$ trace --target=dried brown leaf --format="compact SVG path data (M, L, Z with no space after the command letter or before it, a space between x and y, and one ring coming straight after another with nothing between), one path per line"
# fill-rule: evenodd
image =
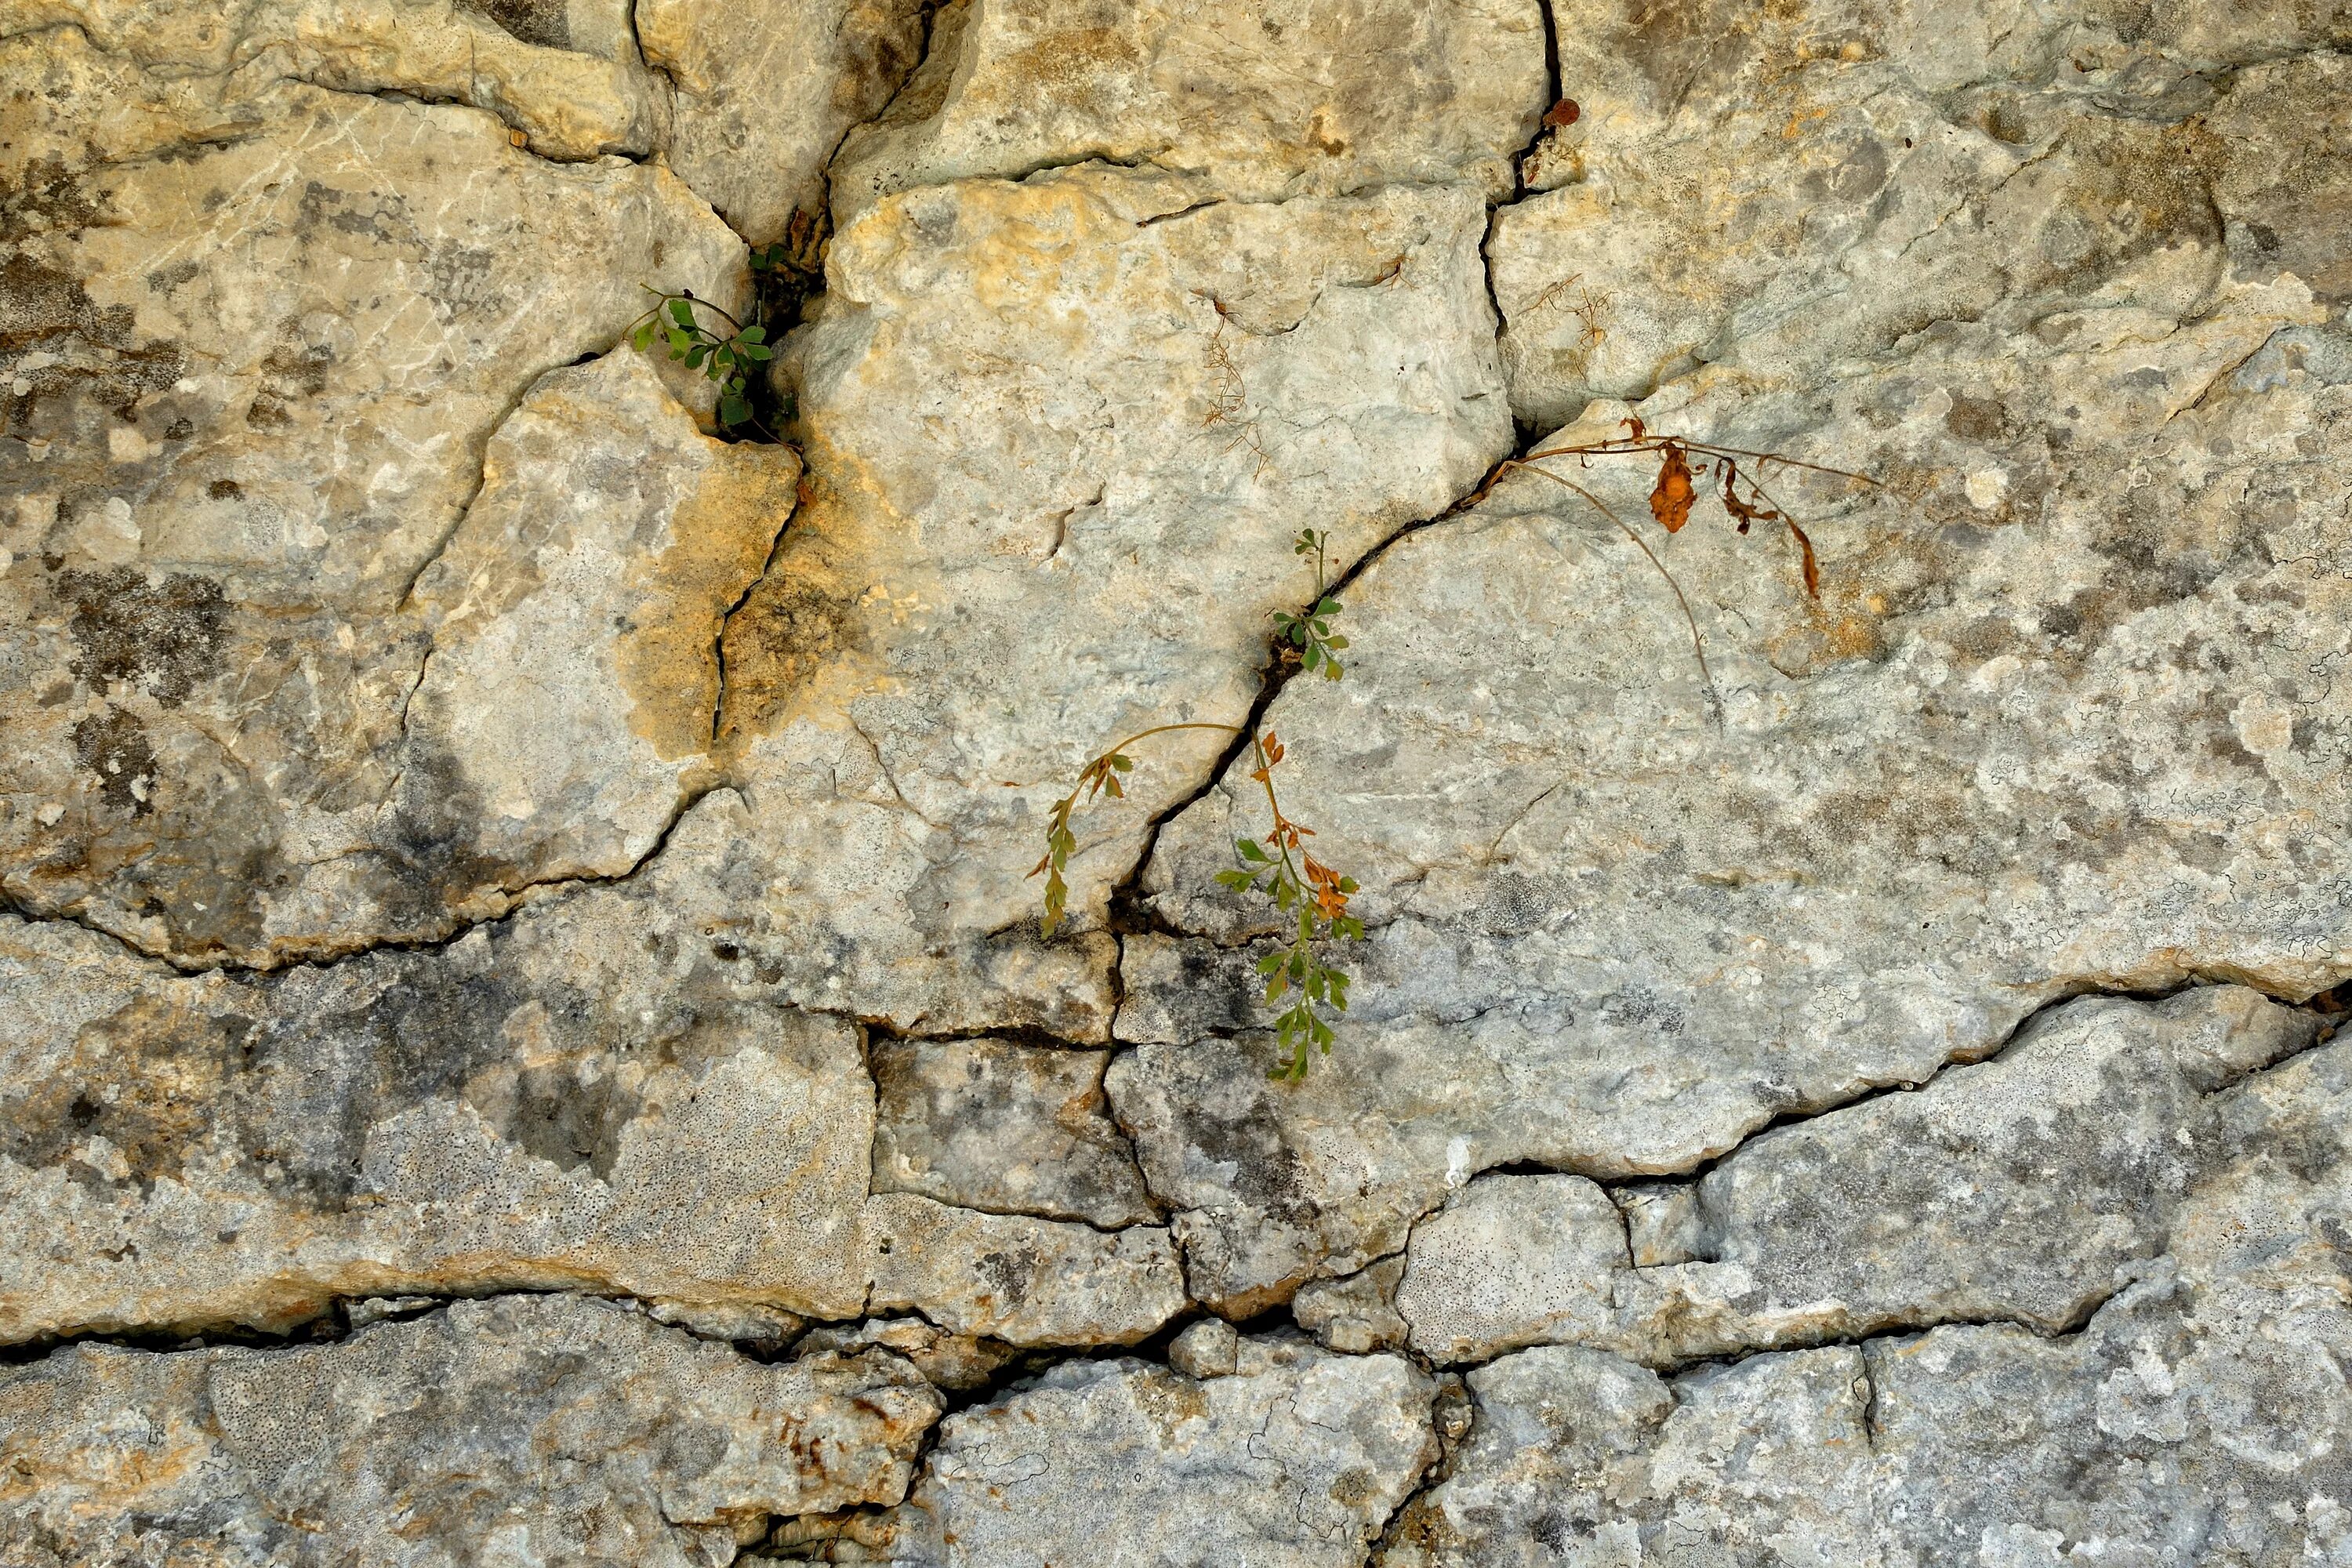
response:
M1784 522L1798 543L1801 553L1801 572L1808 594L1816 599L1820 598L1820 576L1816 554L1809 538L1799 525L1792 520L1782 518Z

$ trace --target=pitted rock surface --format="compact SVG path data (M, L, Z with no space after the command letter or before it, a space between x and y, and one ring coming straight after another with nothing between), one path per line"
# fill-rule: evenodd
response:
M919 1442L940 1414L941 1397L905 1363L880 1352L769 1366L648 1321L625 1306L568 1295L467 1301L416 1319L373 1324L341 1342L264 1351L221 1349L163 1354L79 1346L0 1377L0 1449L10 1468L0 1500L0 1537L14 1562L436 1564L505 1561L634 1562L667 1568L732 1560L740 1529L772 1515L897 1501L905 1494Z
M1281 0L1119 5L1087 0L0 0L0 1559L40 1568L891 1563L910 1568L2168 1564L2273 1568L2352 1560L2343 1320L2352 868L2352 12L2335 0ZM1278 1080L1265 959L1299 915L1216 880L1266 834L1269 785L1367 931L1322 952L1352 977L1333 1047ZM684 293L748 373L740 401L632 325ZM1073 805L1066 921L1041 931L1045 828L1088 763L1118 748ZM1323 574L1345 679L1286 658L1273 617L1313 604ZM1702 442L1682 521L1632 434Z

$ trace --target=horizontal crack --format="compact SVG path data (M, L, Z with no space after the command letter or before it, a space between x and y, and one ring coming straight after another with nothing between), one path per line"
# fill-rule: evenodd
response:
M323 971L384 952L424 953L442 952L480 931L500 926L538 901L582 888L614 887L628 883L651 866L666 849L672 835L692 809L714 793L740 787L732 779L721 778L691 791L682 797L647 850L625 870L610 874L584 874L490 889L491 896L509 901L494 914L454 921L447 929L429 935L364 939L347 947L329 946L325 951L258 963L229 956L197 958L148 948L76 912L35 910L0 887L0 910L30 925L57 924L75 926L108 939L130 956L167 966L181 975L200 975L213 973L277 976L300 970Z

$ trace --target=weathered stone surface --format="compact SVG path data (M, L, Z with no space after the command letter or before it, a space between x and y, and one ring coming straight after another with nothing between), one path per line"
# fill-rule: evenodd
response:
M499 1298L362 1330L342 1342L281 1350L214 1350L160 1354L79 1345L0 1375L0 1547L26 1565L132 1563L430 1564L496 1561L701 1565L732 1561L739 1535L763 1531L767 1516L897 1501L908 1489L919 1441L940 1414L941 1398L900 1361L881 1352L765 1366L604 1301L557 1296Z
M2345 1112L2352 1089L2352 1047L2315 1049L2214 1096L2218 1164L2182 1204L2168 1255L2141 1263L2137 1281L2075 1333L2044 1339L2015 1325L1944 1327L1914 1338L1761 1356L1667 1382L1609 1353L1569 1346L1526 1351L1469 1373L1479 1418L1450 1479L1406 1509L1382 1567L1538 1562L1559 1552L1632 1563L1664 1562L1693 1534L1792 1560L1874 1565L1938 1562L2040 1565L2089 1560L2282 1564L2323 1560L2344 1545L2352 1515L2352 1470L2342 1458L2352 1405L2338 1363L2346 1339L2337 1242L2348 1170Z
M1171 1367L1196 1379L1234 1375L1239 1368L1240 1341L1236 1330L1222 1320L1210 1318L1192 1324L1178 1334L1170 1346Z
M874 1186L877 1192L910 1192L964 1207L1084 1222L1108 1229L1158 1218L1126 1139L1108 1118L1100 1083L1108 1053L1025 1047L1002 1040L880 1042L869 1053L877 1091Z
M877 1196L867 1203L865 1218L871 1311L920 1310L926 1318L954 1333L999 1339L1013 1344L1130 1344L1150 1335L1184 1307L1186 1299L1180 1258L1166 1229L1139 1226L1107 1234L1086 1225L974 1212L902 1194Z
M1381 1568L1542 1562L1553 1552L1628 1566L1670 1562L1675 1543L1705 1541L1727 1561L1879 1564L1872 1545L1866 1416L1870 1389L1861 1352L1846 1347L1762 1356L1667 1383L1644 1369L1599 1351L1551 1346L1523 1352L1468 1374L1477 1415L1448 1480L1406 1507Z
M877 124L852 132L834 168L834 200L845 215L913 185L978 176L1013 177L1094 159L1205 175L1221 193L1254 200L1403 183L1465 183L1498 197L1513 189L1511 157L1526 142L1545 106L1545 22L1532 0L1445 0L1421 5L1381 0L1340 8L1287 1L1271 7L1217 3L1166 7L1078 7L953 0L934 17L932 48L908 91Z
M1823 373L1841 356L1878 353L1931 322L1970 319L2015 331L2056 310L2131 304L2175 317L2198 313L2219 275L2294 274L2325 298L2345 295L2341 255L2295 237L2329 231L2348 198L2345 176L2284 150L2341 140L2346 64L2326 52L2277 61L2284 28L2223 17L2264 8L2181 5L2139 26L2106 6L2074 4L2004 10L1996 26L1981 5L1924 4L1836 4L1774 14L1731 3L1682 6L1664 27L1612 3L1556 6L1562 89L1580 105L1572 146L1547 151L1539 181L1559 187L1501 212L1491 250L1515 412L1540 426L1572 418L1589 397L1637 399L1700 364L1722 364L1774 375ZM2306 49L2332 31L2322 22L2305 35Z
M1785 542L1703 521L1659 547L1698 615L1724 715L1712 714L1674 597L1624 537L1573 494L1516 474L1476 510L1387 551L1348 593L1354 659L1340 694L1294 682L1267 716L1290 747L1288 799L1327 859L1358 877L1370 923L1338 1069L1298 1088L1266 1084L1264 1037L1211 1037L1259 1021L1253 978L1232 943L1265 929L1265 915L1210 883L1252 809L1238 773L1167 827L1146 881L1163 917L1211 941L1129 940L1120 1036L1148 1044L1113 1069L1108 1089L1157 1194L1181 1209L1196 1294L1252 1302L1397 1249L1405 1225L1464 1175L1519 1159L1607 1177L1686 1170L1771 1118L1990 1051L2040 1003L2089 986L2161 990L2198 972L2243 977L2290 998L2325 988L2352 964L2352 843L2329 826L2352 814L2352 695L2336 671L2352 649L2340 435L2352 395L2305 343L2318 312L2299 281L2224 286L2206 317L2181 322L2129 304L2067 314L2021 338L1953 326L1811 392L1707 371L1642 415L1652 424L1881 474L1894 494L1872 506L1818 476L1769 481L1811 521L1825 561L1823 599L1806 598ZM1644 518L1649 473L1604 461L1572 476L1624 516ZM1613 410L1567 434L1610 435Z
M40 187L9 244L5 486L14 498L0 581L0 718L13 737L0 785L13 808L0 824L0 887L18 908L87 920L152 952L262 963L450 932L467 900L498 908L511 883L471 851L481 805L461 777L405 774L401 721L427 656L426 632L402 601L477 494L488 437L543 372L611 345L656 283L741 304L742 247L674 177L648 165L548 163L521 151L483 113L287 86L226 106L55 30L2 43L46 89L10 107ZM430 810L394 798L396 781L425 793ZM646 444L617 414L612 440Z
M1483 1361L1530 1342L1571 1342L1605 1347L1651 1364L1947 1322L2008 1321L2050 1333L2074 1328L2170 1242L2175 1208L2192 1184L2231 1155L2210 1097L2232 1080L2309 1045L2320 1022L2237 987L2196 989L2158 1005L2084 998L2036 1018L1994 1062L1948 1068L1920 1092L1886 1095L1755 1138L1723 1159L1654 1225L1638 1269L1619 1210L1595 1184L1576 1176L1481 1177L1414 1227L1395 1302L1417 1349L1438 1362Z
M0 11L0 34L70 23L99 47L166 79L192 79L199 91L234 100L287 80L356 93L398 92L429 102L458 102L499 115L532 150L551 159L583 160L612 153L644 154L660 141L667 121L667 100L638 59L626 0L491 0L478 8L434 0L13 0Z
M1630 1268L1624 1226L1606 1192L1580 1176L1491 1176L1470 1184L1441 1210L1416 1224L1395 1299L1395 1310L1409 1325L1412 1348L1442 1363L1485 1360L1532 1342L1602 1342L1614 1336L1613 1285Z
M925 35L924 7L912 0L828 0L816 4L747 7L716 0L641 0L633 11L636 37L648 63L667 74L677 89L665 153L671 167L752 244L763 244L782 237L795 210L817 214L826 205L826 167L845 132L878 114L918 62Z
M0 0L0 1561L64 1568L805 1561L946 1563L2115 1565L2352 1563L2343 1267L2352 934L2352 285L2344 3L1464 1L1118 6L897 0ZM1260 957L1281 920L1211 880L1262 818L1234 731L1250 716L1281 731L1284 795L1369 922L1339 1047L1304 1083L1271 1082ZM1738 537L1702 454L1697 527L1655 528L1646 464L1559 465L1576 490L1492 465L1549 426L1591 441L1627 418L1879 479L1745 459L1819 543L1818 594L1775 520ZM708 379L614 345L655 284L747 309L746 238L790 251L761 417L796 448L715 438ZM1049 805L1119 735L1168 723L1077 824L1067 930L1040 938L1034 866ZM1302 529L1328 530L1349 679L1270 680L1269 616L1308 597ZM939 1388L966 1406L907 1500ZM159 1350L235 1324L286 1344Z
M762 1303L823 1318L857 1315L866 1294L861 1268L873 1100L851 1027L772 1007L716 975L696 997L696 949L649 950L632 900L600 892L471 936L439 954L384 954L273 979L170 976L68 925L10 926L6 986L34 1005L10 1013L0 1206L26 1219L0 1255L0 1337L226 1322L279 1328L319 1313L334 1296L588 1284L679 1301Z
M2087 998L2042 1016L1994 1062L1948 1068L1917 1094L1896 1093L1752 1140L1698 1183L1695 1257L1748 1270L1757 1297L1748 1313L1775 1325L1775 1336L1851 1337L1896 1325L2002 1318L2049 1333L2077 1326L2139 1262L2164 1250L2178 1204L2192 1182L2231 1151L2206 1099L2231 1080L2309 1044L2319 1022L2237 988L2193 991L2157 1005Z
M822 1319L913 1309L948 1331L1025 1344L1125 1343L1146 1337L1183 1305L1181 1268L1167 1233L979 1214L901 1194L868 1199L874 1095L850 1025L793 1012L722 942L658 919L661 905L686 901L659 881L647 889L598 889L539 906L434 954L386 953L277 977L173 974L76 927L8 921L0 973L6 1091L0 1099L0 1212L23 1218L0 1253L0 1342L72 1331L300 1323L342 1296L587 1286L673 1302L682 1317L774 1309Z
M1312 590L1288 542L1305 519L1328 530L1339 562L1445 504L1508 447L1477 251L1484 209L1466 189L1393 187L1361 198L1205 205L1198 183L1096 166L1014 184L985 180L882 201L834 238L822 313L780 361L797 387L809 495L768 576L728 626L725 731L758 818L727 858L766 886L735 902L745 948L786 969L797 997L936 1034L1031 1024L1079 1041L1106 1036L1114 946L1099 930L1108 890L1139 850L1147 818L1195 787L1227 737L1193 730L1140 746L1125 807L1089 815L1071 871L1074 940L1037 944L1034 865L1047 807L1095 751L1154 722L1238 723L1258 687L1267 614Z
M964 1391L982 1388L1020 1352L1003 1342L944 1331L921 1319L872 1319L848 1325L822 1325L808 1331L793 1347L797 1353L851 1352L880 1347L903 1357L937 1387Z
M793 508L799 465L789 450L710 439L664 388L647 357L625 351L542 378L488 446L481 490L449 543L419 577L410 596L431 638L431 656L404 709L398 779L386 812L402 831L429 837L477 883L509 889L582 876L621 876L644 858L710 771L707 761L721 681L717 651L723 618L761 574ZM445 895L462 907L463 881Z
M1396 1310L1395 1299L1407 1263L1402 1256L1382 1259L1356 1273L1333 1279L1318 1279L1301 1287L1290 1304L1295 1321L1328 1348L1354 1355L1374 1351L1402 1351L1407 1345L1411 1327Z
M1034 1387L949 1418L908 1509L897 1559L909 1563L1021 1568L1080 1562L1117 1568L1177 1560L1290 1566L1354 1564L1438 1450L1428 1419L1433 1390L1428 1379L1400 1357L1342 1358L1290 1341L1242 1340L1235 1373L1203 1382L1131 1361L1076 1362L1053 1369Z

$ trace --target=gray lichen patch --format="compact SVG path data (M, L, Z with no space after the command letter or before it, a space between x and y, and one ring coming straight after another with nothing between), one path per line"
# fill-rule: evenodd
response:
M878 1041L869 1054L877 1089L874 1190L915 1193L966 1207L1075 1220L1106 1227L1148 1223L1159 1218L1125 1138L1109 1118L1101 1082L1108 1053L1029 1047L1003 1041Z

